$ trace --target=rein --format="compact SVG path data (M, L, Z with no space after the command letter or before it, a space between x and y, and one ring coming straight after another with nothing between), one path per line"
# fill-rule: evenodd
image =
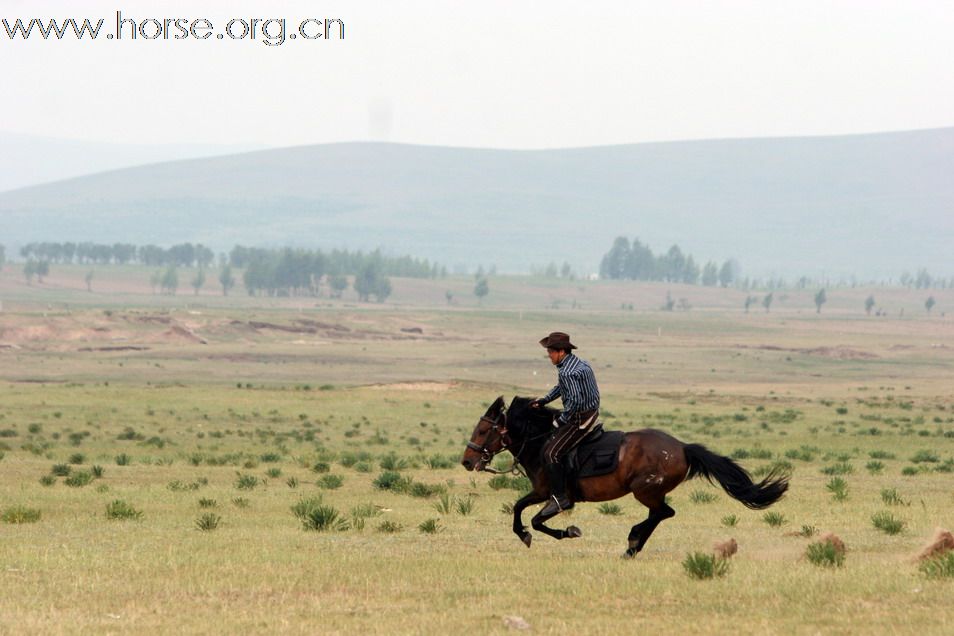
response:
M549 429L535 436L523 439L519 449L516 453L511 451L513 460L511 466L505 470L498 470L489 466L490 462L494 456L505 450L509 450L512 443L507 426L507 414L504 409L497 418L482 416L479 421L491 423L491 430L498 433L501 447L494 452L485 446L479 446L472 441L467 442L467 447L481 454L481 460L485 465L483 471L493 474L515 474L527 477L526 473L519 467L519 457L523 452L529 442L538 440L553 433ZM498 422L499 417L503 417L503 425Z

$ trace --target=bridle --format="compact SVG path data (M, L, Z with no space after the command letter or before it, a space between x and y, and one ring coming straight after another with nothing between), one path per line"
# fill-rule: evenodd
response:
M507 412L502 410L496 418L492 418L485 415L480 418L479 422L489 423L491 427L484 439L484 445L480 446L472 441L467 442L467 448L475 451L481 454L481 461L484 466L483 470L492 474L503 474L516 472L516 454L514 458L514 463L508 471L500 471L488 466L494 456L505 450L509 450L509 447L512 443L507 426ZM497 433L500 446L495 449L488 448L487 441L491 432Z

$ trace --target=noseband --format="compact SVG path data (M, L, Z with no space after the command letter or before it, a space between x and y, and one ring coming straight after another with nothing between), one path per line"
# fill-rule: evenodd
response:
M491 418L485 415L481 417L479 421L491 424L491 431L497 433L500 444L499 448L495 450L489 449L486 445L486 436L484 446L480 446L472 441L467 442L467 448L475 451L481 454L481 460L485 466L490 463L495 455L507 449L511 443L507 426L507 418L506 411L501 411L497 418ZM498 472L491 468L484 468L488 472L494 473ZM497 420L503 419L502 423Z

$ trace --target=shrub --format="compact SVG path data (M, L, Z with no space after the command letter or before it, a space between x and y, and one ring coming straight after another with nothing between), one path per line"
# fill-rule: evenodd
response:
M72 472L72 468L66 464L55 464L51 469L51 474L57 476L68 476Z
M717 500L718 496L714 493L702 490L696 490L690 493L689 499L694 503L710 503Z
M888 505L909 505L901 497L896 489L892 488L882 488L880 494L883 502Z
M833 477L826 485L826 489L831 492L835 501L843 501L847 499L847 490L848 484L842 477Z
M94 479L91 473L84 471L80 471L72 474L63 481L67 486L74 487L82 487L87 485Z
M295 477L291 477L286 480L286 485L288 485L288 487L293 489L297 488L299 484L299 480Z
M236 497L231 500L233 505L239 508L248 508L250 501L246 498L240 497Z
M854 469L852 465L846 461L842 461L829 466L827 466L821 469L821 473L828 475L845 475L853 473Z
M606 515L615 516L622 515L622 507L615 503L611 503L607 502L602 504L598 508L598 513Z
M121 453L115 457L115 463L120 466L125 466L130 464L131 460L130 456L124 453Z
M41 517L41 511L38 509L30 508L20 505L17 505L6 508L0 515L0 520L6 523L13 524L34 523L39 521Z
M322 505L322 498L320 495L314 497L302 498L294 505L291 508L292 513L299 519L303 520L313 511Z
M954 551L949 551L941 555L924 561L919 566L919 570L929 578L935 579L950 578L954 578Z
M406 491L410 484L410 480L402 476L398 473L394 471L387 470L379 475L373 482L373 486L380 490L387 490L395 492L402 492Z
M217 529L221 520L221 516L210 512L202 515L195 520L195 527L201 531L211 531Z
M817 534L818 532L817 528L812 525L802 525L798 535L802 537L809 538Z
M911 463L936 463L940 461L939 456L935 452L928 450L919 450L911 459Z
M429 534L434 534L442 532L443 528L440 524L438 519L431 518L426 520L420 524L419 524L418 528L422 533Z
M319 505L309 510L302 520L304 530L321 532L333 530L340 531L347 530L349 526L348 521L341 516L337 509L331 506Z
M700 580L709 579L723 576L728 573L729 563L727 559L716 557L715 555L696 552L688 554L682 563L684 569L688 575L692 578Z
M259 460L263 463L273 463L281 461L283 455L276 453L271 452L259 455Z
M266 470L266 476L269 478L275 479L280 477L282 473L281 468L273 467Z
M407 492L412 496L422 498L428 498L446 491L446 487L441 484L428 484L417 482L412 482Z
M312 471L316 473L326 473L330 471L330 463L323 461L317 461L311 468Z
M739 520L738 516L734 514L730 514L721 518L721 524L727 527L732 527L736 526Z
M75 453L70 456L68 460L68 464L78 465L82 465L85 461L85 455L81 453Z
M253 490L259 483L259 479L253 475L237 472L237 477L235 487L240 490Z
M905 476L913 476L919 474L921 471L917 467L913 466L906 466L902 469L901 474Z
M218 505L216 499L206 498L201 498L197 501L200 508L214 508Z
M378 525L376 529L380 532L385 533L394 533L402 531L404 527L400 524L389 520L385 520Z
M53 475L44 475L39 480L42 486L53 486L56 482L56 477Z
M460 514L465 516L469 515L473 512L474 508L474 497L471 495L464 499L458 499L456 502L456 511Z
M872 522L875 528L889 535L895 535L901 533L906 523L889 512L885 511L881 511L872 516Z
M379 467L387 471L399 471L407 468L408 464L407 460L402 457L398 457L395 453L390 453L382 457L379 462Z
M114 500L106 505L106 518L109 520L141 520L143 512L135 508L122 500Z
M103 478L105 472L103 467L99 465L94 465L91 469L92 476L97 479Z
M773 511L769 511L764 514L762 518L765 523L772 527L779 527L788 522L787 521L783 514Z
M896 454L885 451L879 450L869 451L869 457L873 459L883 459L892 460L896 458Z
M456 498L453 497L446 493L442 493L439 498L438 502L434 503L434 508L441 514L449 514L454 509L456 502Z
M424 460L424 464L431 469L448 469L453 468L457 462L447 457L435 454Z
M376 517L382 515L382 512L380 508L370 503L367 503L356 506L351 509L351 515L352 519L363 519Z
M815 565L825 567L842 567L845 560L845 550L829 538L808 545L805 555L809 562Z
M877 460L873 460L868 462L865 467L869 473L873 475L878 474L882 472L884 468L883 462Z
M330 473L321 476L317 481L316 484L319 488L333 490L342 486L344 479L341 475L331 474Z

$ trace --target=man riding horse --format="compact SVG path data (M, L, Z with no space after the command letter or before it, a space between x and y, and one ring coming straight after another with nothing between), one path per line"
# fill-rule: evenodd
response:
M544 446L543 455L551 493L551 499L541 513L545 518L573 508L573 501L567 496L566 469L562 462L563 457L591 433L598 424L600 394L592 368L587 362L571 352L578 347L571 344L569 335L562 332L553 332L539 342L547 351L551 363L557 367L558 383L544 396L533 401L531 406L538 408L560 397L564 407L553 422L557 429Z

